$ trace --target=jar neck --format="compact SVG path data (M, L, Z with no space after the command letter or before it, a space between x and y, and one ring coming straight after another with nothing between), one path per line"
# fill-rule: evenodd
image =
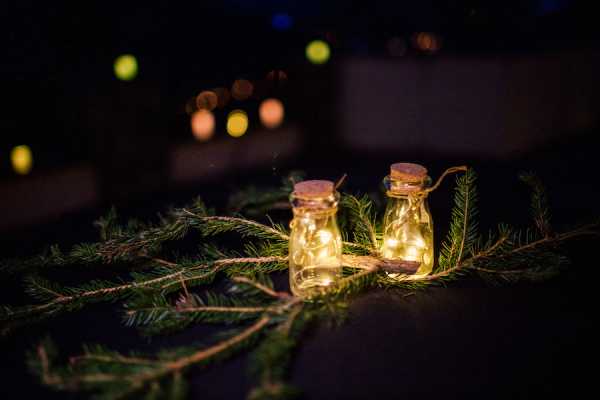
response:
M307 215L323 216L330 215L335 215L340 196L338 192L336 192L326 197L302 197L298 196L293 193L290 196L290 200L293 210L294 216Z
M390 197L401 197L418 196L425 197L428 195L424 190L430 186L431 182L431 178L427 176L421 181L415 182L411 182L395 179L389 175L384 178L383 184L386 190L386 194Z

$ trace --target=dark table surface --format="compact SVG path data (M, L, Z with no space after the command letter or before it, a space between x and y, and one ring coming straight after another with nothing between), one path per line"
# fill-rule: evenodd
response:
M527 398L561 394L575 397L594 384L594 337L596 257L597 240L588 238L570 244L565 248L573 263L563 276L548 282L495 288L474 279L407 295L398 292L377 290L361 295L351 303L349 320L338 327L323 321L308 332L295 355L290 380L310 399L347 398L399 398L409 396L457 398L481 396L488 398ZM194 343L216 329L199 325L178 334L148 340L121 324L121 316L114 304L96 304L77 312L26 328L0 341L3 356L0 398L12 398L17 395L33 398L71 398L66 394L53 392L41 386L27 373L24 354L43 336L52 336L64 356L78 353L83 343L102 343L113 349L151 351L164 346ZM567 162L569 170L554 161L560 158L552 149L532 157L527 156L509 163L474 161L480 177L482 228L491 227L497 222L524 222L528 217L528 191L515 177L520 169L536 169L549 184L551 202L556 210L555 222L560 227L598 215L595 208L600 199L590 178L593 174L575 176L574 170L591 168L594 161L591 151L571 155ZM57 242L66 247L80 241L93 240L95 234L90 222L102 212L99 208L61 217L53 223L3 236L3 254L31 254L49 242ZM245 353L223 363L189 372L192 399L244 398L253 384L247 373ZM214 204L221 204L227 192L245 182L277 182L277 177L251 171L217 183L160 194L134 202L124 208L124 216L149 217L169 203L182 203L199 192ZM320 164L307 168L310 178L324 177L334 179L343 172L350 172L349 190L369 188L375 191L390 157L373 158L351 168L333 168ZM436 223L436 242L444 236L451 204L451 181L431 195L431 205ZM3 282L0 303L23 301L17 281ZM434 176L450 165L462 164L466 160L432 160L429 164ZM573 189L587 195L573 197ZM277 280L284 283L286 274L280 274Z

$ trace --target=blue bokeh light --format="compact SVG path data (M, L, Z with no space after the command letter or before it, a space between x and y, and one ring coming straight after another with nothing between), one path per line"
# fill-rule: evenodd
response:
M292 18L289 14L285 13L278 13L274 15L273 16L271 22L272 27L277 30L282 31L288 30L292 27L293 23L293 19Z
M539 0L537 7L537 11L536 9L538 15L544 15L559 12L561 11L569 5L569 0Z

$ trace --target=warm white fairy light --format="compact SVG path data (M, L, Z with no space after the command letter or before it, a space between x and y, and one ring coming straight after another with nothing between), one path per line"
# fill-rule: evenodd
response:
M425 196L419 194L427 177L427 171L424 167L413 164L393 164L390 176L385 181L389 197L384 219L384 232L381 250L382 256L386 259L412 263L417 269L414 277L422 276L431 272L433 265L433 238L432 219L428 209ZM398 275L394 273L389 275L394 277Z
M332 193L334 184L330 184L330 194L321 197L310 194L309 206L303 203L304 200L292 195L293 201L298 201L302 205L294 208L294 218L290 225L292 229L289 242L290 276L290 285L293 293L300 296L312 295L319 287L328 287L334 285L341 276L341 254L342 242L336 219L337 197ZM306 181L296 185L295 192L302 188L302 184L316 181Z

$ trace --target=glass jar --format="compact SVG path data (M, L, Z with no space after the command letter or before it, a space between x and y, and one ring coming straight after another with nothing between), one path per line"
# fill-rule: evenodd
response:
M341 278L342 241L336 218L339 195L335 190L332 181L313 180L301 182L295 185L290 200L293 207L293 219L290 224L291 230L289 245L289 271L290 287L293 294L297 296L308 297L318 293L324 289L336 286Z
M385 177L384 182L387 192L388 199L387 206L384 216L384 228L381 254L384 259L400 261L401 270L410 271L415 273L404 277L408 279L421 277L428 274L432 271L434 261L433 234L433 223L427 200L427 193L423 191L431 184L431 180L427 174L427 169L421 165L408 163L397 163L390 166L390 175ZM388 276L395 278L401 274L388 272Z

